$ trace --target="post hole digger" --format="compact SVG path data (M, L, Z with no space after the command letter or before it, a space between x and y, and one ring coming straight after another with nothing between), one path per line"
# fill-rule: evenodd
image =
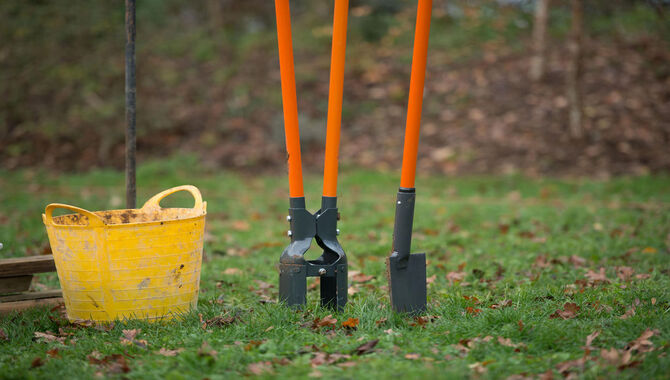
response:
M347 301L347 257L337 238L338 233L337 224L339 217L337 206L337 189L338 157L342 104L348 8L348 0L335 0L328 104L323 193L321 207L316 213L312 214L306 208L303 185L297 104L290 17L289 0L275 0L285 134L288 157L289 194L289 214L286 218L290 224L289 234L291 242L280 256L279 299L292 307L306 304L306 277L320 277L321 305L343 309ZM306 260L304 256L311 244L313 238L324 252L317 260Z
M410 254L415 200L415 177L426 64L432 5L432 0L419 0L418 3L408 105L400 186L397 194L392 253L387 259L387 271L389 282L389 291L392 308L397 312L405 312L415 314L422 312L426 309L427 296L426 281L426 258L425 253Z

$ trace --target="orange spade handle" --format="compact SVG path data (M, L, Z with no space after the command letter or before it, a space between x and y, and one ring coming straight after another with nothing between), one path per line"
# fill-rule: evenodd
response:
M288 158L289 192L290 197L303 197L304 195L300 144L297 103L294 65L292 41L289 0L275 0L279 57L285 134Z
M414 188L415 184L416 167L423 96L427 55L432 5L432 0L419 0L418 4L410 83L410 87L404 145L403 160L400 187L407 188Z
M335 197L337 193L338 159L340 136L343 96L343 91L348 11L348 0L335 0L331 60L327 122L327 129L325 153L324 173L323 196L328 197Z

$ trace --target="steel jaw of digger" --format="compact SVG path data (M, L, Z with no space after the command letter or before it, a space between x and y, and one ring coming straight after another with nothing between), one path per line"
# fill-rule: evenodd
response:
M305 209L305 197L291 198L288 219L290 225L289 235L292 241L285 249L280 257L279 269L280 273L279 286L279 299L290 306L301 306L306 303L307 283L307 277L320 277L321 305L329 307L335 307L339 310L343 309L347 302L348 279L347 260L346 255L337 239L337 222L339 218L336 206L336 197L322 197L322 208L314 214ZM304 255L310 247L313 238L323 250L323 254L317 260L305 260Z

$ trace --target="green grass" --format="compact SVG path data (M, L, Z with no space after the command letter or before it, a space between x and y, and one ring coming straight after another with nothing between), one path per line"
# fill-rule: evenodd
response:
M662 176L604 180L534 179L515 176L419 178L413 250L426 252L429 260L428 276L437 276L428 289L429 315L440 317L420 327L414 320L389 311L383 259L390 249L394 197L398 175L343 168L340 182L341 240L350 260L350 270L376 276L368 284L352 283L358 291L341 314L317 306L318 291L310 290L306 309L296 311L277 304L261 304L257 279L274 285L265 295L276 299L277 259L285 244L286 182L283 176L244 176L223 171L197 170L198 162L185 157L142 165L138 177L140 203L162 189L185 183L198 185L209 205L208 229L198 309L180 321L150 324L139 321L119 322L110 330L72 326L59 319L57 312L42 308L0 318L0 327L10 339L0 342L0 378L115 377L160 379L211 378L253 375L251 363L266 362L264 377L317 376L344 378L438 377L442 378L475 377L505 378L514 374L536 375L551 369L558 378L557 364L583 357L586 336L600 330L585 366L570 369L583 378L667 378L670 365L666 352L670 341L669 287L670 177ZM21 256L47 243L40 215L48 202L68 203L96 210L122 207L123 174L110 171L58 175L38 170L0 171L0 241L4 243L2 257ZM648 328L658 330L650 339L656 350L632 355L635 366L619 370L599 357L601 348L622 350ZM310 362L316 354L304 347L314 345L322 352L348 354L362 343L379 338L374 352L313 368ZM118 374L86 359L94 350L105 355L124 354L131 372ZM574 284L590 270L596 271L603 266L610 283L583 287ZM318 206L321 183L316 174L305 179L311 209ZM60 328L73 333L63 344L34 339L34 332L58 332ZM333 333L301 326L329 314L338 320ZM230 326L201 328L199 312L205 320L222 315L238 317ZM142 329L137 339L148 341L147 348L120 343L123 329ZM581 307L575 318L563 320L549 317L569 301ZM620 280L615 267L631 266L637 274L650 274L649 279ZM446 275L462 265L463 283L449 285ZM339 325L347 318L359 318L358 329L348 332ZM40 284L57 287L57 276L49 273L38 277ZM576 267L559 259L573 255L585 258L585 265ZM171 358L156 353L160 348L185 350ZM215 357L198 354L204 341L217 353ZM639 298L636 314L626 319L619 318ZM509 338L519 349L499 344L498 337ZM535 261L539 255L547 255L548 266L542 268ZM189 203L188 197L175 196L172 205ZM242 275L223 274L227 268L240 268ZM512 302L507 308L491 309L505 299ZM45 351L58 348L58 357L50 358ZM476 363L481 363L486 372L478 375ZM30 368L38 356L44 365ZM351 367L336 365L352 361Z

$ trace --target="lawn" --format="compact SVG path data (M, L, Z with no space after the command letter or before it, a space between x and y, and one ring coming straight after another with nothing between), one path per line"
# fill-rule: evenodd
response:
M244 175L218 170L200 169L194 158L180 157L139 167L139 204L163 189L188 182L199 187L208 203L207 233L198 309L179 321L149 324L137 320L97 326L72 325L62 319L61 310L37 309L0 318L0 378L89 378L98 376L159 379L228 378L232 376L353 378L430 377L532 378L544 373L589 378L669 378L670 358L666 355L670 344L670 176L601 179L540 179L511 176L419 178L413 251L428 253L428 313L417 319L390 312L383 259L390 249L397 175L342 167L340 185L341 241L350 261L350 302L342 313L318 307L316 288L309 291L307 308L295 311L277 303L277 258L288 241L286 234L287 185L283 175ZM123 207L123 173L112 171L95 171L83 174L58 174L26 169L0 172L0 242L5 243L0 257L37 254L48 246L40 215L48 202L68 203L95 210ZM321 183L318 174L307 177L308 207L318 208ZM55 274L39 275L35 288L58 287ZM188 204L188 197L174 196L171 205Z

